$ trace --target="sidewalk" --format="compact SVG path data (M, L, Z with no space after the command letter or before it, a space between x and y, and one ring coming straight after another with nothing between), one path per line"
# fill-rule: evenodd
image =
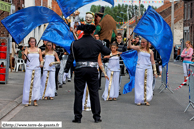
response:
M16 107L22 102L22 99L23 85L25 73L24 72L20 72L16 73L17 72L13 72L11 73L10 71L9 76L8 83L6 84L0 84L0 120Z

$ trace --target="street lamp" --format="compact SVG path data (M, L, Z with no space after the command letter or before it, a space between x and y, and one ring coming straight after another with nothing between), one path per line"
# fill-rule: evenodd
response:
M124 23L124 18L122 18L118 16L117 15L118 18L123 19L123 25Z

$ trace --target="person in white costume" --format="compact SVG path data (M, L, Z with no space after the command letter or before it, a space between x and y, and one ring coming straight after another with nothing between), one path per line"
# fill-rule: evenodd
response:
M132 36L131 36L128 43L128 48L130 48L136 50L137 50L138 54L138 59L136 67L135 80L135 102L138 106L144 103L148 106L151 105L148 103L152 100L153 94L152 86L153 78L153 71L154 69L154 75L157 79L156 65L155 64L153 53L153 51L149 49L149 44L147 40L146 39L142 39L141 42L141 46L132 46L131 44ZM152 69L153 67L153 70Z
M46 45L46 50L42 52L42 55L45 55L45 61L43 69L43 75L41 81L42 86L41 87L41 98L47 100L48 98L52 100L55 95L56 88L55 85L56 85L55 78L55 64L60 64L60 61L57 54L54 50L53 48L53 44L51 42L47 42ZM56 58L56 63L55 61Z
M43 63L42 54L40 49L36 47L36 39L33 37L32 37L28 39L29 48L25 49L25 51L22 56L25 61L27 58L26 69L24 82L23 91L23 95L22 104L25 104L26 107L31 105L31 101L35 101L33 103L34 106L38 106L37 101L40 97L41 79L41 71L40 67L43 67Z
M86 83L83 96L82 103L82 110L87 111L91 111L91 107L90 100L89 90L87 84L88 83ZM99 67L104 74L106 79L109 80L109 78L106 73L103 65L101 57L101 52L98 57L98 67L99 65L98 70L98 75L99 73Z
M64 56L63 54L60 66L61 67L59 73L59 74L63 73L63 83L66 84L67 79L70 83L71 79L71 68L68 73L64 73L64 69L69 55L68 54L67 52L64 52ZM62 80L61 78L61 82L62 84Z
M117 43L113 43L111 46L111 54L107 56L103 57L105 58L109 58L109 61L107 69L107 74L110 79L111 80L106 80L104 93L103 93L102 97L105 101L107 100L112 101L112 100L116 101L119 95L119 82L120 70L120 66L119 62L120 58L119 55L123 53L122 52L118 52L117 49L118 49L118 45Z

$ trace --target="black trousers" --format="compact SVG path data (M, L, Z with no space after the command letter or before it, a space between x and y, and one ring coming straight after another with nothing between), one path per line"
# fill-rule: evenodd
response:
M55 73L55 78L56 90L58 90L58 75L60 68L61 67L57 67Z
M80 120L82 117L82 102L83 94L85 86L86 81L87 83L90 95L91 107L93 115L94 120L96 120L100 119L101 116L100 115L101 111L99 98L98 89L99 88L98 81L98 73L97 68L85 67L87 68L83 68L75 69L75 76L74 80L75 88L75 96L74 107L74 111L75 119Z
M99 69L99 79L98 77L99 81L99 88L101 88L101 80L102 72L100 68Z

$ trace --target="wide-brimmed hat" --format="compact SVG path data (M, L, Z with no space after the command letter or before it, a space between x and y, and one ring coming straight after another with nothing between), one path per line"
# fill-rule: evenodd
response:
M91 33L97 28L93 25L85 24L87 25L82 24L78 26L77 29L77 30L81 30L85 32L83 33Z
M94 15L97 15L101 17L105 14L104 13L105 8L106 7L102 6L99 12Z

